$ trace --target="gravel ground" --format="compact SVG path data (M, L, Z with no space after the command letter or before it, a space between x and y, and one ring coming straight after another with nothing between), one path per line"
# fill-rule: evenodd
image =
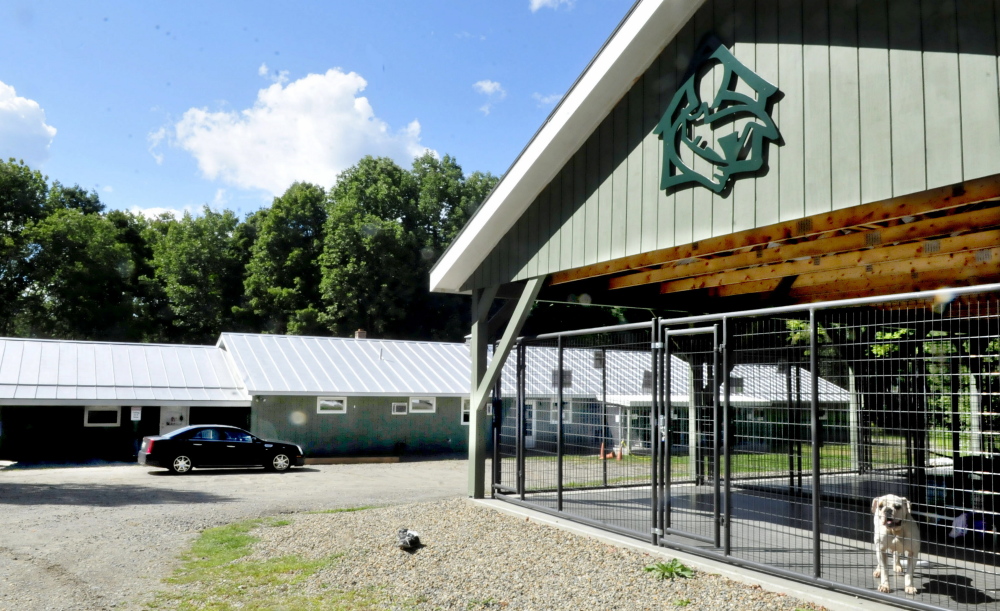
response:
M466 462L462 460L437 460L392 464L316 465L279 474L258 470L198 470L180 477L132 464L65 468L0 468L0 508L4 522L0 534L0 611L91 611L117 609L140 609L178 564L178 557L202 529L251 518L361 505L385 505L461 497L466 491Z
M290 555L316 559L343 554L330 568L321 570L295 586L296 595L312 596L335 590L374 589L378 594L377 608L456 609L511 609L565 610L598 609L658 609L671 608L727 610L822 608L793 598L702 572L689 579L659 580L643 568L661 559L490 510L461 499L377 508L349 513L294 515L289 525L256 529L253 534L260 538L252 554L241 561L259 561ZM423 547L410 554L395 547L395 532L403 527L418 531Z

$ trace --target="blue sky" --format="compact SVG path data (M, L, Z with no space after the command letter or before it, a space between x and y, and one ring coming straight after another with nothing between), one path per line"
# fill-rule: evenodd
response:
M204 204L247 213L266 205L295 179L330 186L336 174L365 154L387 155L408 166L413 154L426 148L456 157L467 173L477 169L502 175L628 10L633 0L365 1L286 2L81 2L9 1L0 8L0 158L20 157L55 180L96 190L109 208L197 210Z

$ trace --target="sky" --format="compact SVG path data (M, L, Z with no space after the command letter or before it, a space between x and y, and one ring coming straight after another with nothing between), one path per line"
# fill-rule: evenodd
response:
M18 157L53 180L94 190L108 207L148 214L228 208L244 215L267 205L297 179L330 188L339 173L367 154L389 156L408 169L413 157L429 149L439 156L452 155L467 174L477 170L502 176L630 8L633 0L368 0L196 2L56 1L17 0L0 5L0 158Z

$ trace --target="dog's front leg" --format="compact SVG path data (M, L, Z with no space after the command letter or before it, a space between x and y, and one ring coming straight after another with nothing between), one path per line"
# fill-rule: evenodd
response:
M901 564L901 560L903 553L899 551L893 551L893 569L896 574L901 574L904 572Z
M873 573L873 577L881 579L877 589L881 592L886 593L890 592L890 589L886 567L887 561L887 550L883 549L880 545L877 545L876 558L877 556L877 567Z
M904 577L904 585L905 593L910 594L917 594L917 589L913 583L914 568L917 562L917 552L910 550L907 555L907 562L906 573Z

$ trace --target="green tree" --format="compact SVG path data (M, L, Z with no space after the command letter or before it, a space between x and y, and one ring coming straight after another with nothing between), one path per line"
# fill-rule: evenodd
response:
M326 212L325 192L322 188L306 183L294 183L281 197L275 198L271 207L260 221L247 266L244 284L249 310L259 318L263 329L273 333L315 334L323 330L318 320L320 312L320 272L319 257L323 248L323 235Z
M420 244L415 235L417 189L412 176L389 159L367 157L342 174L330 194L323 252L320 258L322 277L320 288L324 305L320 321L336 335L346 335L359 328L384 337L412 337L407 325L408 309L421 285L419 257Z
M103 339L114 340L133 339L133 297L131 288L135 265L128 245L120 241L118 230L112 222L98 214L86 214L78 209L64 208L28 225L23 232L29 251L26 263L30 270L31 281L22 294L22 306L13 321L17 335L71 339Z
M234 308L239 304L243 290L243 257L236 247L234 238L240 221L232 211L215 212L206 206L198 217L186 212L181 220L164 221L166 232L152 246L155 278L162 286L174 318L172 324L180 332L179 341L195 343L211 343L216 341L220 332L231 328L234 317ZM164 229L154 225L154 230Z
M17 312L23 307L21 296L30 283L30 268L27 264L28 255L28 243L23 233L28 225L42 218L48 189L46 177L19 161L11 159L6 162L0 161L0 324L3 335L11 335L15 333L13 326Z
M47 213L51 213L57 210L66 209L75 209L87 214L99 214L105 210L105 206L100 200L98 194L92 190L88 192L77 184L71 187L64 186L56 180L49 188L44 206Z

